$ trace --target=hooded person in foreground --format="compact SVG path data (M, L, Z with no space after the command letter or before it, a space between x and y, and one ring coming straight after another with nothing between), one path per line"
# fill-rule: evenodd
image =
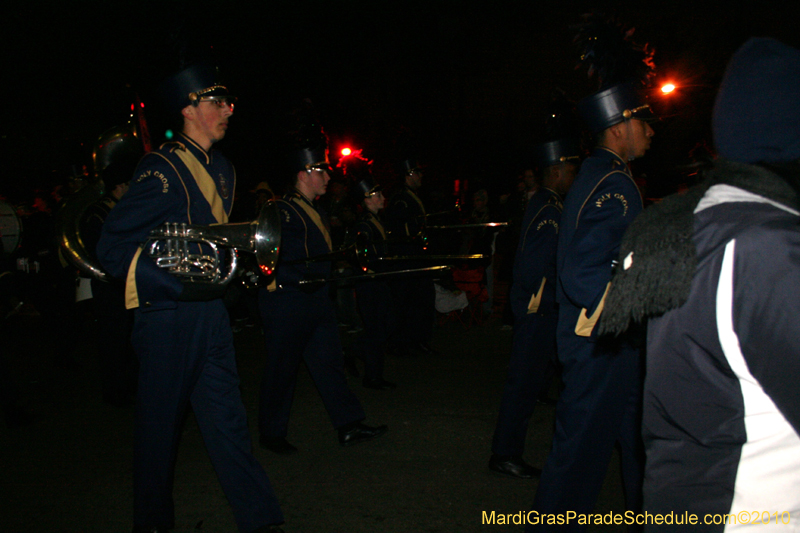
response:
M613 280L600 332L621 333L632 323L648 320L647 363L643 411L643 434L647 455L644 489L644 510L650 513L673 513L677 520L658 529L681 531L695 513L700 530L722 531L769 520L783 531L797 527L788 521L800 515L800 328L796 325L800 310L800 97L800 52L772 39L754 38L741 47L730 61L714 107L713 128L718 157L706 180L683 195L675 195L650 208L629 228L620 250L620 270ZM706 515L729 515L724 523L706 524Z

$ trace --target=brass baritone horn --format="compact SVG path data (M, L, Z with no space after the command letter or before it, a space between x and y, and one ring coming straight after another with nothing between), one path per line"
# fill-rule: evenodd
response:
M103 281L110 281L110 276L102 269L89 252L81 236L80 227L83 216L89 206L103 197L105 192L105 186L102 180L96 180L78 191L66 199L62 206L56 213L54 219L54 232L57 244L62 257L85 275Z
M144 154L143 127L145 122L132 120L121 126L114 127L102 133L95 141L92 154L94 180L65 200L54 219L54 232L58 248L62 258L80 271L83 275L103 281L110 281L110 277L95 260L93 250L87 250L87 245L83 241L81 229L87 209L94 203L102 199L106 192L106 185L102 179L103 174L112 164L120 165L123 169L128 163L135 162ZM135 163L130 169L131 174L135 167Z
M251 222L201 226L182 223L167 223L152 231L144 247L144 251L153 258L158 266L187 281L199 281L222 285L227 285L235 275L238 264L237 251L253 252L264 275L271 275L276 266L280 245L280 217L274 202L270 201L262 206L257 219ZM191 253L190 248L201 250L201 243L210 249L210 253ZM230 248L224 259L219 248Z

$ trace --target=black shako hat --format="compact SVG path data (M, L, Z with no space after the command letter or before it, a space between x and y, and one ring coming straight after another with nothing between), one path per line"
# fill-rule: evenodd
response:
M289 121L287 161L292 172L309 171L313 169L330 170L330 162L328 154L328 138L317 116L313 104L310 100L306 99L298 103L288 116Z
M571 138L564 138L536 145L533 150L533 156L534 164L541 170L550 166L571 161L577 162L580 158L580 152L577 141Z
M404 175L410 174L414 171L420 171L421 167L418 163L416 159L412 158L407 158L402 160L399 166L399 171Z
M297 147L289 152L289 162L293 172L308 171L315 169L330 171L331 166L329 160L327 139L320 139L318 144L310 147Z
M382 187L374 182L371 177L367 177L358 182L354 187L355 195L360 199L367 198L381 191Z
M593 134L599 133L614 125L633 118L651 122L657 120L650 107L640 96L631 84L619 84L598 92L579 101L577 105L578 112Z
M201 97L208 96L229 96L227 87L220 83L218 69L206 63L196 63L184 69L163 81L159 87L160 99L167 113L176 114L189 105L197 105Z

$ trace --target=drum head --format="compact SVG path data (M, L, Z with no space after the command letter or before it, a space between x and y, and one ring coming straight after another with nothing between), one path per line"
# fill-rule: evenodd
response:
M15 209L8 203L0 200L0 238L2 242L3 253L9 255L13 253L20 245L22 234L22 225L20 220L16 213Z

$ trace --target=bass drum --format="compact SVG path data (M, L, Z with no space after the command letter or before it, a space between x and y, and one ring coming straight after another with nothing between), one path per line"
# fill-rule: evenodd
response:
M22 224L20 219L17 215L15 209L11 205L4 201L0 200L0 238L2 242L3 255L11 255L20 246L22 235Z

